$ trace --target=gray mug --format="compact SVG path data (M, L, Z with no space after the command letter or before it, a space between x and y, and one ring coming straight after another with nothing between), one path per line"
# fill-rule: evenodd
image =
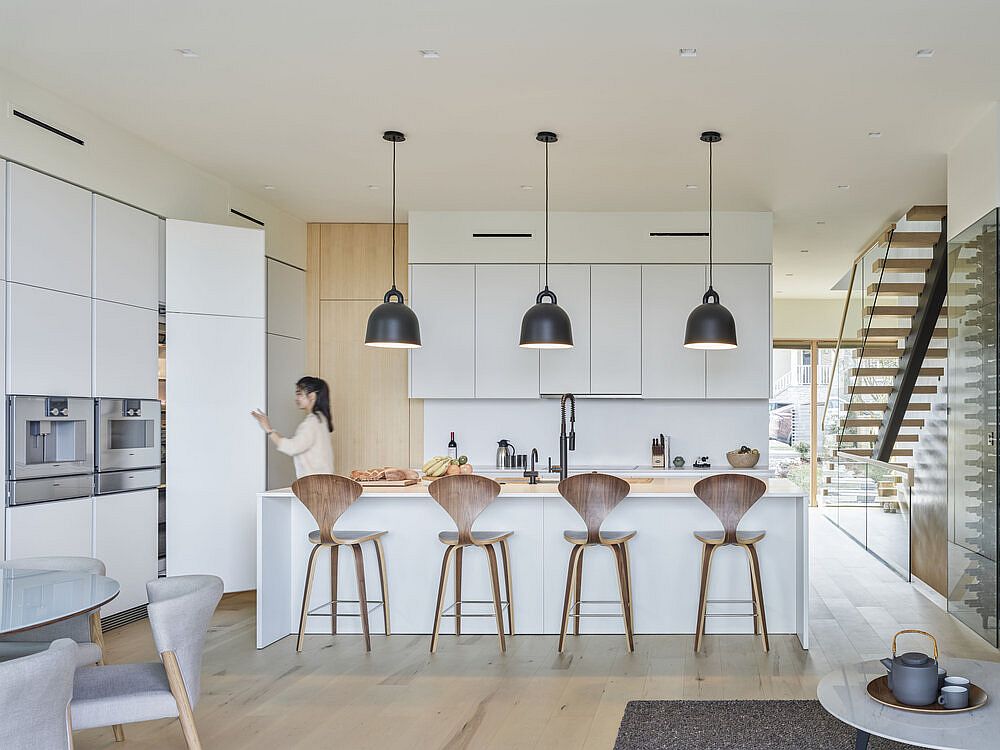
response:
M944 668L938 667L938 686L939 692L945 685L945 681L948 676L947 672Z
M968 707L969 703L969 690L965 687L948 685L942 688L938 701L940 705L948 709L960 709Z

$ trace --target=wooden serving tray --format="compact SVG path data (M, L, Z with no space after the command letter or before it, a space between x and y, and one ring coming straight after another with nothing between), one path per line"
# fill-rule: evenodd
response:
M884 675L870 681L867 686L867 691L871 698L884 705L903 710L912 712L930 714L949 714L967 712L981 707L987 703L988 697L983 689L972 683L967 686L969 690L969 706L959 709L948 709L936 702L926 706L912 706L900 703L888 688L888 676Z
M401 487L414 485L419 483L420 479L405 479L403 480L371 480L359 481L359 484L366 487Z

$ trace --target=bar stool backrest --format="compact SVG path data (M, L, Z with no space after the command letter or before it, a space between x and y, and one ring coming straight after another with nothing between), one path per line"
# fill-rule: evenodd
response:
M430 494L454 520L458 528L458 544L468 544L472 542L471 530L474 521L496 498L500 492L500 485L487 477L472 474L447 476L433 481L429 487Z
M586 522L589 543L600 543L600 527L607 516L630 492L630 484L619 477L594 472L576 475L563 480L558 485L559 492Z
M746 513L767 490L767 484L758 478L741 474L720 474L704 478L694 485L694 494L713 511L722 523L725 531L724 544L735 544L737 540L736 530L741 519Z
M332 531L337 520L363 492L363 487L357 482L346 477L332 474L317 474L304 476L292 484L292 491L311 513L317 522L322 542L330 543L334 541Z

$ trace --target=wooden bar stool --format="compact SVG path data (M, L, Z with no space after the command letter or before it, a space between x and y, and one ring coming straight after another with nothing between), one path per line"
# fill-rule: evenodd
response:
M292 486L292 491L312 514L319 528L309 533L309 541L314 545L308 561L296 650L302 652L307 616L331 616L331 634L337 634L337 617L360 617L366 652L371 650L369 623L369 605L382 606L385 636L391 635L385 558L380 539L387 531L334 531L335 522L364 491L359 483L343 476L328 474L318 474L301 477ZM329 547L331 554L331 601L310 611L309 606L318 552L322 547ZM358 600L338 600L338 560L340 546L349 546L353 549L358 595ZM382 598L379 602L367 598L362 544L369 541L373 543L378 563ZM338 604L356 604L360 607L358 613L338 613ZM329 605L330 613L318 612Z
M695 643L695 652L700 651L704 636L707 616L745 616L753 618L755 635L761 635L765 652L769 651L769 645L759 563L755 545L765 537L766 531L737 531L738 524L746 513L767 490L767 483L750 475L732 474L706 477L695 484L694 494L713 511L723 524L723 531L694 531L695 538L703 544L700 594ZM751 600L709 600L707 596L712 558L719 548L736 544L745 549L748 556L751 585ZM708 605L714 603L737 604L751 604L753 610L750 614L708 613Z
M584 550L588 547L598 545L609 548L615 557L623 619L628 651L634 652L634 644L630 562L627 542L636 536L637 531L600 531L601 526L607 515L630 493L630 486L625 480L606 474L591 473L577 475L561 481L558 487L560 493L580 515L586 523L587 532L565 531L564 538L573 545L570 553L558 650L563 653L569 619L574 617L574 634L579 636L579 621L581 617L610 616L599 614L585 614L580 611L582 604L609 604L615 601L581 600Z
M447 476L432 482L428 490L432 496L456 522L457 531L441 531L437 537L446 547L442 563L430 648L431 653L436 653L441 617L454 617L456 635L461 635L462 604L493 604L494 614L464 614L465 617L496 617L501 653L506 649L502 611L506 606L509 634L514 635L513 604L508 540L513 531L472 531L473 522L500 494L500 484L486 477L470 474ZM489 600L462 600L462 563L463 549L470 546L485 549L489 566L493 598ZM455 588L455 603L447 608L443 607L450 562L453 556L455 560L456 575ZM494 545L499 546L503 563L506 600L501 599L498 565Z

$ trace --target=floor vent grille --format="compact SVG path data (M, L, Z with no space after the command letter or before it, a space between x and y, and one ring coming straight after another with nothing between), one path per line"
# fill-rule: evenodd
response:
M115 614L110 616L101 618L101 624L102 632L106 632L143 619L147 618L147 605L145 604Z
M17 109L11 108L11 115L65 139L81 146L85 146L85 142L83 139L73 135L42 120Z

